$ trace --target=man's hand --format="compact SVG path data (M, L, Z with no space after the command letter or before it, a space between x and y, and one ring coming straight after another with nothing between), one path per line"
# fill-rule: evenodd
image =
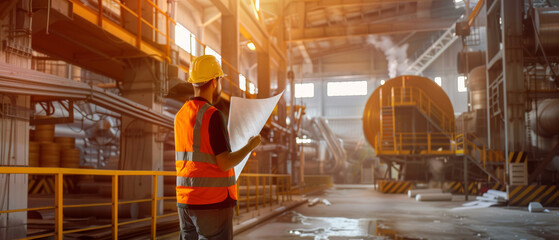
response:
M249 139L248 144L250 147L251 151L255 149L261 142L261 135L259 134L255 136L254 136Z
M216 156L218 166L222 171L226 171L232 168L238 164L255 148L261 143L261 135L257 135L250 138L248 142L244 147L239 150L235 152L224 152Z

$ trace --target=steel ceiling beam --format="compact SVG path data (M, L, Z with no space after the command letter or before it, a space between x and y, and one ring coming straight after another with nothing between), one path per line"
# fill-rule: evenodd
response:
M430 19L416 19L418 20L413 20L394 22L377 23L373 24L345 25L340 24L336 26L323 27L299 29L291 29L286 31L291 31L291 41L295 42L306 41L311 41L326 40L358 36L400 34L399 33L419 32L445 30L449 28L456 21L452 20Z
M220 12L224 15L232 15L232 13L229 8L229 7L225 5L222 1L223 0L210 0L210 1L214 6L218 8Z
M418 2L430 2L433 0L291 0L287 5L294 3L312 3L316 6L321 7L359 7L372 5L387 4L409 3ZM277 0L262 0L262 2L268 2L275 1Z

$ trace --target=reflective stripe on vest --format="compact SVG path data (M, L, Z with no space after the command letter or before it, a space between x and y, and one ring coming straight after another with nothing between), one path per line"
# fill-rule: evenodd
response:
M227 187L231 186L235 184L235 175L228 177L198 177L194 178L184 177L177 177L177 181L176 182L177 186L188 187Z
M217 164L216 160L214 155L206 153L198 152L175 152L175 157L176 161L187 161L200 162L213 164Z
M193 152L200 152L201 140L201 132L203 119L206 112L210 107L210 105L206 103L199 110L196 116L196 120L193 131Z

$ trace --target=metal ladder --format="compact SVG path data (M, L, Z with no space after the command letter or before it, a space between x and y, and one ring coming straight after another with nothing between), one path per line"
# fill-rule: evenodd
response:
M381 137L380 142L381 149L386 150L396 150L395 139L394 113L394 110L392 106L383 106L381 112L381 127L382 133Z

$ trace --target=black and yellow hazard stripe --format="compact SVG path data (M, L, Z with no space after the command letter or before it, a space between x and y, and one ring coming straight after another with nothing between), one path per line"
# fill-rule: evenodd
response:
M502 191L506 191L506 186L504 184L496 183L489 183L485 185L489 188L487 189Z
M509 205L514 206L527 206L531 202L540 202L544 206L559 206L559 188L554 185L527 185L523 186L510 186L508 195Z
M411 189L411 182L407 181L393 181L379 180L378 183L378 188L380 192L385 193L407 193L407 191Z
M460 193L463 194L464 192L464 190L463 183L459 181L452 181L447 183L448 187L448 189L451 193L456 194ZM479 186L478 182L470 182L468 185L468 193L474 195L478 194L480 192L478 186Z
M510 163L525 163L527 159L527 153L525 152L511 152L509 153L509 157L508 159Z
M457 181L450 181L452 182L448 182L448 190L452 193L460 193L461 189L463 193L462 183Z

